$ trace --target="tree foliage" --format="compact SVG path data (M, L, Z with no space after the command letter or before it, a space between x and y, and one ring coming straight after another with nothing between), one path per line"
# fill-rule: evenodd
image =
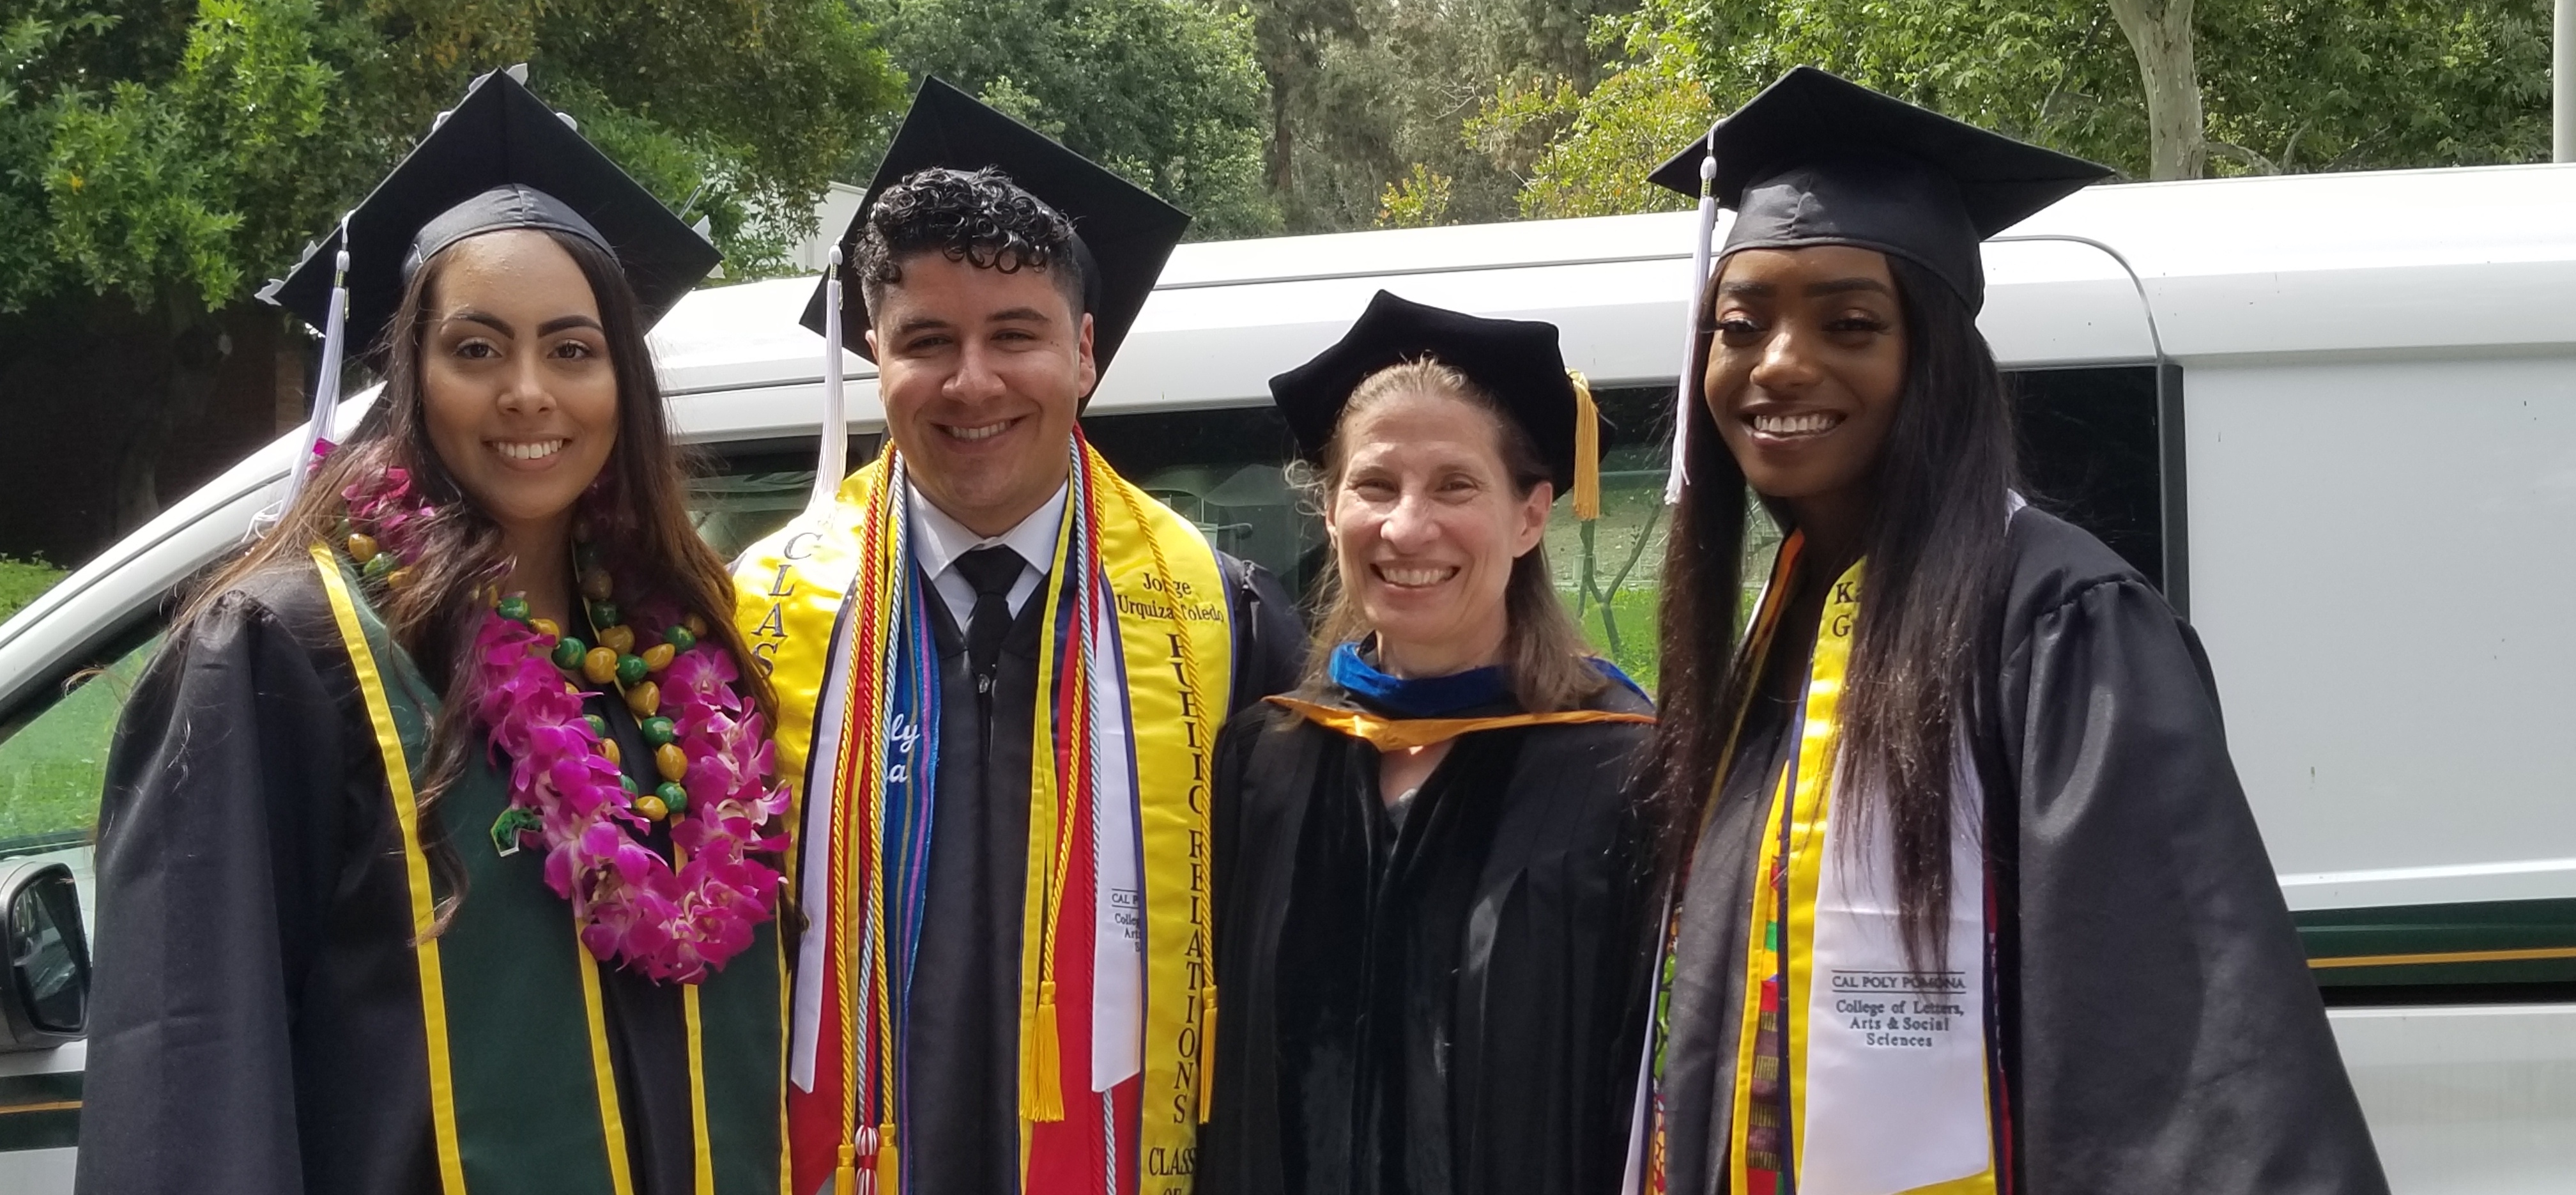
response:
M242 298L253 281L291 266L299 244L362 194L477 73L526 60L543 95L581 120L584 130L672 205L694 198L738 268L770 262L810 222L812 206L870 118L897 102L895 79L868 34L837 0L670 0L644 5L526 0L204 0L192 5L123 0L27 0L0 30L0 216L14 234L0 245L0 312L85 292L210 311Z
M1401 191L1418 167L1446 181L1443 222L1475 222L1513 218L1530 161L1546 144L1541 135L1518 160L1461 139L1461 130L1502 80L1564 76L1586 87L1596 76L1606 53L1589 35L1595 21L1629 9L1637 0L1244 0L1261 33L1274 113L1271 183L1290 231L1325 231L1369 226L1378 219L1390 185Z
M0 263L0 402L43 448L40 459L90 461L81 480L35 500L111 513L60 535L64 519L38 520L71 554L158 511L157 469L175 431L203 410L240 333L279 326L279 318L250 308L251 289L295 264L302 244L365 194L479 73L526 61L536 89L665 202L707 219L736 276L784 266L784 251L807 232L831 175L878 117L900 102L899 80L844 0L16 0L0 12ZM112 500L69 493L81 485L113 490Z
M1716 115L1701 79L1696 46L1669 23L1642 12L1624 21L1602 24L1603 40L1615 34L1628 59L1588 93L1567 76L1506 81L1463 128L1464 139L1501 163L1527 162L1518 202L1519 214L1536 218L1595 216L1682 208L1689 202L1648 182L1640 165L1657 163L1706 129Z
M1714 114L1734 108L1793 65L1811 64L1976 124L2106 163L2135 179L2151 174L2151 149L2140 67L2106 0L1647 0L1637 13L1609 25L1623 53L1599 85L1585 89L1568 80L1502 81L1467 131L1491 138L1549 130L1521 198L1530 216L1649 210L1667 201L1645 188L1622 188L1688 139L1693 119L1675 93L1694 88ZM2211 174L2488 164L2545 160L2549 147L2549 12L2546 0L2198 0L2192 32Z
M1262 182L1265 81L1255 58L1254 24L1247 14L1202 0L882 0L876 15L895 63L916 79L935 73L1194 213L1194 238L1255 235L1279 228L1277 210Z

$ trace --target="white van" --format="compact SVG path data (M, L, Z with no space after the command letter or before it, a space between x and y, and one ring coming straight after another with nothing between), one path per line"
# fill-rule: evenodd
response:
M1989 246L1985 330L2018 384L2033 488L2160 583L2203 633L2226 702L2232 747L2393 1180L2405 1192L2533 1192L2576 1188L2576 738L2576 620L2561 612L2576 578L2576 167L2536 166L2098 187L2054 207ZM1290 442L1267 402L1266 378L1334 340L1377 288L1464 311L1554 321L1618 429L1607 446L1605 520L1550 533L1558 576L1604 650L1649 673L1668 407L1683 341L1690 215L1659 215L1191 245L1178 251L1084 423L1119 468L1196 520L1224 547L1305 581L1319 537L1281 477ZM0 628L0 930L16 969L1 983L0 1064L0 1190L68 1189L84 1047L67 1036L59 991L84 979L63 883L87 887L87 848L111 726L185 579L238 543L255 512L275 499L290 449L283 439L179 503ZM778 524L808 493L820 415L820 341L796 325L810 279L699 291L653 335L679 427L711 462L694 495L704 532L728 553ZM852 461L872 454L881 420L865 363L851 357ZM51 985L53 1020L26 1015L33 989Z

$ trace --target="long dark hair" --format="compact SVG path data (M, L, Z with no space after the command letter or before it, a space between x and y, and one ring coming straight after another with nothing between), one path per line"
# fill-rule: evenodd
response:
M1910 965L1922 972L1944 968L1955 769L1962 768L1961 733L1982 626L2006 566L2007 503L2018 482L2009 400L1989 349L1965 300L1928 270L1892 254L1888 259L1902 308L1908 357L1898 406L1869 478L1874 501L1862 541L1867 567L1847 683L1838 764L1856 783L1836 790L1855 816L1863 849L1873 849L1882 831L1892 853L1902 935ZM1701 390L1711 334L1704 293L1699 337L1685 385L1698 400L1689 404L1688 477L1669 535L1660 608L1660 709L1654 748L1661 770L1652 798L1678 857L1696 831L1736 716L1760 680L1738 639L1744 621L1747 488L1743 473L1721 439ZM1765 503L1784 528L1795 527L1786 509Z
M1505 586L1506 666L1516 701L1529 713L1575 709L1610 683L1588 661L1593 654L1555 588L1543 541L1514 560ZM1550 475L1530 435L1493 395L1453 366L1427 357L1381 368L1359 382L1338 418L1311 496L1327 518L1353 448L1347 433L1366 412L1398 396L1425 393L1450 397L1482 414L1495 427L1500 457L1516 498L1525 500ZM1374 632L1342 579L1338 552L1318 585L1316 627L1300 692L1319 693L1329 682L1330 656L1338 646Z
M430 324L432 291L450 256L446 251L425 263L410 281L376 354L384 363L384 388L350 440L326 457L277 525L215 574L179 616L180 628L203 612L214 597L269 569L306 569L309 544L334 542L346 509L344 488L399 466L437 510L418 533L409 584L376 593L389 632L443 697L417 802L426 826L439 799L465 771L475 747L469 698L474 672L467 660L477 625L490 607L481 592L510 571L500 528L459 487L431 444L424 408L421 361ZM625 585L651 585L620 601L659 600L699 617L738 663L749 659L733 619L734 591L726 566L695 531L686 504L686 466L672 437L635 297L617 262L586 238L550 231L545 234L572 257L593 290L617 387L617 441L581 506L606 567ZM443 930L463 896L464 876L450 843L431 842L430 859L449 889L436 929ZM740 667L742 685L770 724L775 722L770 695L754 669Z

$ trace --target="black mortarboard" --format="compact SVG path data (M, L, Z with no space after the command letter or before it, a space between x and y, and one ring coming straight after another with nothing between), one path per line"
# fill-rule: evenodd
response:
M319 328L326 324L336 257L348 238L347 333L353 346L373 346L391 321L410 276L427 257L469 235L506 228L550 228L596 241L617 257L649 328L721 260L716 249L594 147L507 71L476 79L466 95L361 203L284 278L270 283L259 295Z
M1720 205L1738 212L1720 255L1749 249L1851 244L1905 257L1941 276L1975 309L1981 306L1984 288L1979 242L2112 172L2109 168L1984 130L1851 83L1820 69L1796 67L1652 173L1651 181L1694 198L1701 194L1701 163L1713 153L1715 168L1709 190Z
M588 239L617 258L649 329L720 261L717 250L608 159L520 82L524 67L482 75L383 181L286 275L262 288L258 298L292 312L326 334L310 415L288 480L285 503L292 504L306 474L304 465L339 398L341 361L352 343L362 352L375 346L392 320L411 277L430 256L474 234L510 228L551 229Z
M1496 399L1536 446L1558 493L1573 493L1577 517L1596 518L1598 507L1598 449L1602 424L1585 380L1565 367L1557 327L1547 322L1486 318L1416 303L1380 289L1340 341L1306 363L1269 379L1272 395L1305 458L1320 463L1349 397L1365 379L1387 366L1429 358L1456 369Z
M853 271L858 243L881 193L924 168L947 168L970 172L992 166L1073 224L1077 241L1076 256L1085 278L1086 308L1094 319L1093 352L1096 365L1104 373L1149 296L1168 257L1190 223L1189 215L940 79L926 79L865 192L857 215L840 236L843 324L852 349L868 356L863 331L870 326L863 289ZM819 285L802 320L806 327L824 333L825 288Z

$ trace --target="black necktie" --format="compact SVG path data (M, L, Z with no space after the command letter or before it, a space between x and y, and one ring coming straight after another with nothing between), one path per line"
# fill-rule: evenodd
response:
M974 589L977 596L967 625L966 640L971 668L978 681L978 692L985 691L1013 619L1007 596L1025 568L1022 558L1011 548L999 545L972 549L959 556L954 565Z

